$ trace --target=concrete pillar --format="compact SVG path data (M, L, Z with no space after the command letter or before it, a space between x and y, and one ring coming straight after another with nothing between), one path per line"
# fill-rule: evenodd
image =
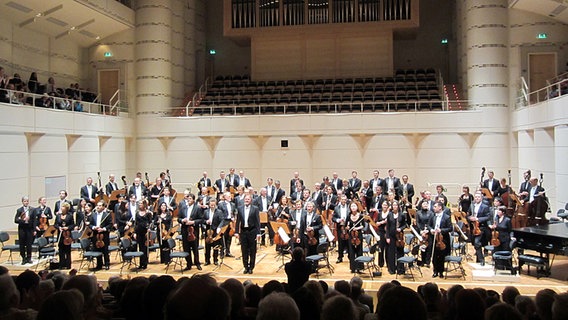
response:
M172 50L171 54L172 60L172 107L180 107L185 97L184 82L185 55L184 52L184 34L185 30L184 25L184 10L186 6L186 2L183 0L171 0L172 8L172 33L171 37L172 43Z
M467 70L467 89L471 107L505 107L509 105L508 92L509 77L508 72L508 16L507 9L508 5L506 0L466 0L465 6L466 18Z

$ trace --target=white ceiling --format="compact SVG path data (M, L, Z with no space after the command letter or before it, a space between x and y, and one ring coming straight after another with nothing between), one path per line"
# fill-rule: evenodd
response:
M517 9L531 12L546 16L563 23L568 24L568 0L509 0L509 7Z
M97 37L103 38L133 27L131 24L117 17L111 17L108 13L100 12L103 10L96 10L76 0L0 0L0 16L13 22L16 27L27 28L40 33L46 34L57 39L69 39L84 47L88 47L98 41Z

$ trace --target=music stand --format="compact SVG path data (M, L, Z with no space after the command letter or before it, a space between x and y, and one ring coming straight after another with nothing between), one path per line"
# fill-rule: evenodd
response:
M287 243L287 245L282 245L278 251L277 250L277 254L276 258L281 258L281 264L278 268L276 272L281 271L279 270L285 266L285 256L286 252L290 253L290 250L285 250L285 246L289 246L289 243L290 239L289 234L291 233L288 227L287 223L271 221L270 223L273 230L276 230L283 241Z
M267 224L269 223L268 214L268 213L263 211L259 213L259 218L261 226L264 224L265 226L262 230L261 238L264 239L264 237L268 231L267 228L268 228ZM260 246L262 242L260 242L259 245ZM277 229L272 229L275 230ZM265 245L266 247L266 244Z
M226 246L226 241L224 235L229 226L228 224L224 226L223 226L217 236L216 235L213 239L214 243L215 242L222 238L223 244L222 246L218 245L214 247L213 246L213 250L217 249L223 251ZM219 258L219 264L212 270L215 271L219 269L224 265L230 269L232 270L234 269L230 266L226 264L224 264L224 256L225 256L224 252L221 252Z

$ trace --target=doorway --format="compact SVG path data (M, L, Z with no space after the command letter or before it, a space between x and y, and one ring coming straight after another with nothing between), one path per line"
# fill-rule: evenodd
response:
M542 89L548 85L547 80L554 78L556 76L557 66L557 58L556 53L529 53L529 92L533 92ZM534 103L545 100L547 96L547 90L543 90L537 94L539 95L531 95L530 99L531 103Z
M119 69L105 69L103 70L98 70L98 83L99 93L101 98L101 102L108 105L110 99L116 92L119 88Z

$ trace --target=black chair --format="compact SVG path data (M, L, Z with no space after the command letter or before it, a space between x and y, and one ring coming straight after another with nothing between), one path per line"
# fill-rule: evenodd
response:
M365 246L363 248L363 255L355 258L355 262L359 263L359 264L363 265L363 270L368 270L371 280L373 280L374 274L379 272L380 270L375 262L377 247L372 245L372 241L373 237L369 234L364 234L363 238Z
M456 270L460 271L461 276L465 281L466 277L466 273L464 268L463 267L462 263L463 257L461 256L454 256L450 254L450 255L446 256L444 260L445 264L445 276L447 279L448 272L456 271ZM450 235L450 247L453 247L454 237ZM451 269L450 265L452 265Z
M182 274L184 269L183 266L183 262L189 255L189 253L184 251L175 251L176 247L176 244L175 239L171 238L167 240L168 247L170 251L170 260L166 266L166 274L167 272L169 267L173 262L174 268L173 266L174 271L176 266L180 266L180 267Z
M90 238L84 238L79 240L80 246L81 246L82 258L80 263L79 270L80 271L85 263L86 262L86 267L92 266L94 269L96 261L97 257L102 257L102 252L96 251L92 251L91 248L91 242Z
M410 234L405 234L405 246L404 251L405 255L397 259L397 264L402 264L409 273L413 281L415 281L415 277L413 272L413 268L414 269L418 270L422 278L423 275L420 268L416 263L417 257L413 255L408 255L412 253L412 247L416 238L411 232ZM398 278L398 272L397 274L395 278Z
M330 264L329 259L329 242L321 242L317 247L317 254L308 256L306 257L306 261L311 262L315 269L316 277L319 277L319 270L323 268L327 268L331 276L335 268Z
M0 241L2 245L2 251L0 252L8 251L10 254L8 260L9 262L14 263L13 260L12 254L15 250L15 252L19 252L19 245L13 244L6 244L6 242L8 242L10 238L8 232L3 231L1 232L0 233ZM0 255L1 257L1 252Z
M136 268L136 272L138 272L139 262L137 265L136 260L136 259L140 259L140 257L142 257L144 253L140 251L128 251L131 249L132 245L132 241L128 238L122 238L121 241L121 246L123 250L123 251L127 251L123 254L121 269L120 270L120 274L122 274L123 269L127 264L129 269L134 265Z
M38 250L38 262L35 269L37 272L37 269L40 263L41 259L47 259L46 262L46 266L48 266L50 262L51 262L49 258L53 258L56 254L57 252L55 247L51 244L50 244L48 239L42 236L43 237L37 238Z

